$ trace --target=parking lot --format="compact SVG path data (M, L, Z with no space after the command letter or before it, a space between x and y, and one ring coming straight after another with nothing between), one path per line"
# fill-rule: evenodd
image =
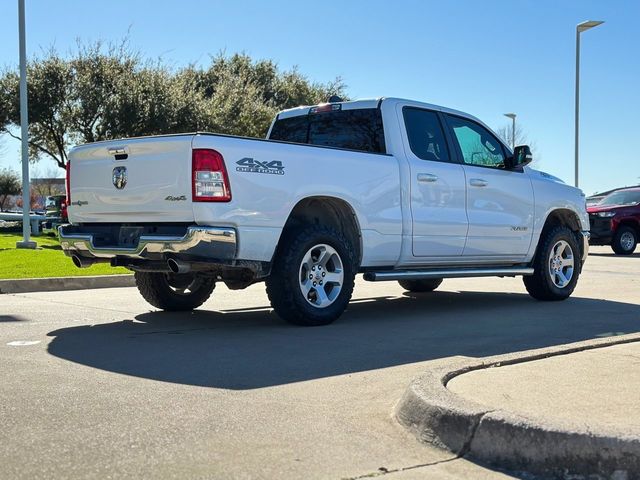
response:
M407 294L395 282L371 284L358 279L354 298L346 314L332 326L300 329L283 323L270 310L263 285L255 285L242 292L231 292L221 285L201 309L193 313L152 312L134 288L0 295L0 419L0 478L86 477L277 478L351 478L388 473L390 479L438 473L438 478L499 478L503 475L415 441L392 417L393 408L407 385L431 360L455 356L481 357L640 331L640 253L629 257L615 256L608 247L595 247L573 296L563 303L538 303L528 296L520 279L448 279L432 294Z

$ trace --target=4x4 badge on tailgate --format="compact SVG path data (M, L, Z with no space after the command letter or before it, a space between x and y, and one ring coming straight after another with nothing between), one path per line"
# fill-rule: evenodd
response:
M125 166L114 167L112 174L112 182L114 186L118 189L122 189L126 186L127 180L127 170Z
M281 161L272 161L268 162L264 161L259 161L246 157L236 162L237 164L236 171L243 172L263 173L268 174L284 175L284 167Z

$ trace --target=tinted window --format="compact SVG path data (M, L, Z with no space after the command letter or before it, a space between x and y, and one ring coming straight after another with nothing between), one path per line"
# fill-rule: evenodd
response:
M327 112L315 113L276 121L269 139L298 143L302 143L378 153L386 153L381 113L379 109L358 109L356 110L342 110Z
M278 140L296 143L307 143L309 122L307 114L302 116L298 116L278 120L274 123L269 139Z
M436 112L414 108L404 107L403 114L411 151L418 157L425 160L440 161L449 161L449 156L447 147L442 128Z
M459 117L448 116L448 120L463 156L463 160L465 164L500 168L504 168L505 155L501 144L488 130L476 123Z

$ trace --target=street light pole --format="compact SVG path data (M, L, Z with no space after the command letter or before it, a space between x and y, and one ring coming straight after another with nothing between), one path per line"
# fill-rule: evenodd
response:
M580 71L580 35L582 32L602 24L605 21L586 21L577 25L576 30L576 69L575 92L575 143L574 147L575 157L575 165L574 169L575 179L575 187L579 187L579 93Z
M31 229L30 222L30 194L29 171L28 130L28 104L26 69L26 51L25 18L25 0L18 0L19 22L19 46L20 68L20 108L21 130L21 147L23 204L23 241L16 243L16 248L36 248L36 243L30 240Z
M517 115L514 113L507 113L503 115L505 116L512 119L511 145L513 151L515 148L515 137L516 117Z

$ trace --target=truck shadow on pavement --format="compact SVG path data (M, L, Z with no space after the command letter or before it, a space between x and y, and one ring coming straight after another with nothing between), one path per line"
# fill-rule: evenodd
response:
M55 338L48 345L49 354L101 370L173 383L238 390L259 388L395 366L457 355L480 357L556 345L594 338L640 331L640 305L585 298L574 298L558 303L536 302L527 295L507 293L443 292L426 294L406 294L400 297L380 297L354 300L345 314L333 325L315 328L296 327L285 324L268 308L211 311L201 310L185 313L150 312L138 315L133 319L111 323L64 328L48 333Z
M628 255L618 255L613 252L608 253L610 252L605 253L601 252L597 252L589 253L589 256L608 257L621 258L619 259L630 258L640 258L640 252L636 251L635 253Z
M0 323L7 322L16 322L27 321L26 319L18 316L10 315L0 315Z

